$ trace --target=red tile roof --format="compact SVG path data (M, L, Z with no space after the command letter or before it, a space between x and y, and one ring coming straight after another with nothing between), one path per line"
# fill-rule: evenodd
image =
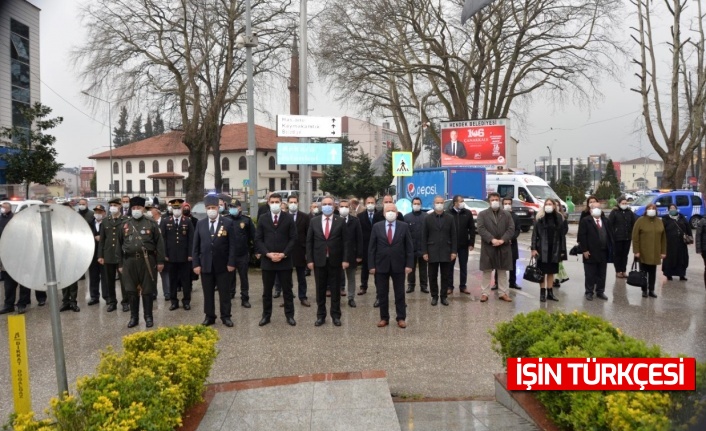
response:
M132 143L118 148L112 148L112 158L120 158L153 156L186 155L190 154L187 148L182 142L183 131L171 131L163 134ZM221 136L221 152L236 151L245 151L247 147L247 122L224 125ZM277 142L296 142L296 138L278 138L275 130L260 126L255 124L255 138L257 151L276 151ZM110 150L89 156L90 159L108 159L110 155Z

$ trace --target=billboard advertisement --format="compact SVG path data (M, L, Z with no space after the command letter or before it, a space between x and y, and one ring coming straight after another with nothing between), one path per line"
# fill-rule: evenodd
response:
M447 170L429 170L427 171L421 170L415 172L412 177L402 177L402 183L403 191L398 195L411 201L413 198L418 197L422 200L422 207L431 209L433 206L433 200L436 195L446 196Z
M441 122L441 166L465 166L484 167L488 169L497 169L507 167L506 152L506 140L508 133L509 119L488 119L486 120L470 120Z

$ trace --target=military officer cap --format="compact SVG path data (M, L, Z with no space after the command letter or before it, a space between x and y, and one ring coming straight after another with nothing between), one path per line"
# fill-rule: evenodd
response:
M93 210L95 212L106 212L106 210L104 206L100 204L99 204L95 206Z
M219 204L219 200L218 196L212 195L207 195L204 199L204 205L208 207L209 206L218 206Z
M139 196L135 196L130 199L130 207L140 206L143 207L145 206L146 200L145 198Z
M177 199L173 199L168 202L170 206L171 206L174 208L180 208L185 201L183 200L185 199L175 198Z
M121 199L119 198L114 198L109 201L108 204L112 204L121 205Z
M151 202L147 201L146 200L145 206L144 204L145 209L150 209L154 207L154 206Z
M229 207L231 207L233 208L241 206L241 204L239 200L234 198L230 200Z

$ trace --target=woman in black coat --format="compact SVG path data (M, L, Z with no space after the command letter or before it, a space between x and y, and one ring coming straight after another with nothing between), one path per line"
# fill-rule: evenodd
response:
M684 235L692 236L692 232L690 224L684 215L679 213L678 208L675 204L670 204L668 214L662 217L667 239L667 255L662 264L662 271L669 281L678 276L681 281L688 281L685 276L689 261L689 254L687 245L684 241Z
M540 284L540 302L546 302L546 298L557 302L559 300L554 296L552 287L554 279L554 275L558 273L559 267L559 262L566 259L566 222L559 212L559 207L558 203L551 199L546 199L543 206L538 213L533 231L531 244L532 256L537 258L537 264L539 268L546 277Z
M614 256L614 265L617 278L627 278L626 272L627 268L628 256L631 244L633 226L638 218L630 208L626 197L621 196L618 202L618 206L612 210L608 218L609 224L613 233L614 247L613 258Z
M704 285L706 288L706 218L702 218L699 222L697 228L695 239L695 244L696 252L701 255L704 261Z

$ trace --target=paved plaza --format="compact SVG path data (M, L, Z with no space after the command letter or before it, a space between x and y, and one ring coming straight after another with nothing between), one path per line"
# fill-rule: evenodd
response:
M549 310L583 310L610 320L627 334L660 345L673 354L683 353L706 361L706 292L703 281L703 260L692 253L687 282L660 280L656 291L658 299L643 299L639 289L615 279L613 268L609 269L607 293L611 300L587 302L583 296L583 269L575 256L566 263L571 280L557 291L560 302L539 304L539 286L520 281L523 290L513 292L514 303L503 303L492 296L489 302L480 304L480 274L477 270L479 253L474 251L469 262L471 297L455 292L448 307L430 305L430 297L418 291L408 295L408 329L375 327L379 317L372 293L355 297L358 308L350 308L343 302L343 327L333 327L330 319L320 328L314 327L316 308L305 308L296 303L296 327L287 326L282 308L277 307L282 300L276 298L272 324L258 328L262 308L260 271L251 270L251 309L242 308L239 301L234 301L233 314L234 328L227 328L219 322L213 327L220 332L219 354L209 379L211 383L284 376L385 369L390 392L396 397L411 398L494 397L493 374L502 371L500 360L492 351L488 330L517 314L542 308ZM70 385L80 376L92 373L99 360L98 351L109 345L119 346L121 337L145 329L143 320L137 329L127 330L128 312L106 313L103 305L86 306L86 285L82 280L79 292L80 313L68 312L61 313L65 344L67 371ZM41 412L57 390L48 307L38 308L34 300L26 315L33 408ZM203 319L201 288L197 283L191 311L169 311L161 297L154 314L156 326L200 323ZM5 421L13 405L9 378L7 319L1 315L0 325L0 421ZM521 264L517 271L521 274L529 255L530 232L520 235ZM575 242L576 226L572 224L568 242L570 248ZM313 301L313 277L309 277L309 299ZM411 405L397 407L398 413L407 408L422 409Z

